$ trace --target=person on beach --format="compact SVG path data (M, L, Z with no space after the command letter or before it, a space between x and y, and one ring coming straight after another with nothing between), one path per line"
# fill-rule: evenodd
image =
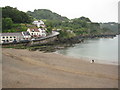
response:
M91 59L91 63L94 63L96 61L92 60Z

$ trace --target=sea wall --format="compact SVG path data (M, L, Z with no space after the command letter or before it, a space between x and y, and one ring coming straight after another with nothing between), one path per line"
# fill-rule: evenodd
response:
M45 44L53 42L58 39L57 36L53 36L55 37L46 38L38 40L34 40L28 43L27 45L29 46L33 46L38 45Z
M33 46L37 45L46 44L52 42L53 42L58 39L57 36L52 36L54 37L45 38L34 40L28 41L24 41L13 43L4 43L3 42L2 47L8 47L21 46Z

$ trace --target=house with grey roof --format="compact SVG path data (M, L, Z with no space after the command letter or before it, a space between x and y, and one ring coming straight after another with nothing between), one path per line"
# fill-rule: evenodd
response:
M3 43L7 43L18 42L22 40L24 40L24 38L22 34L23 33L0 33L0 43L2 44Z

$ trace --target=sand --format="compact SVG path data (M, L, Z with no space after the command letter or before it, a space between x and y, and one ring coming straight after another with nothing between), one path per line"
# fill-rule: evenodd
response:
M118 88L118 66L116 65L109 65L93 63L92 65L89 61L87 61L79 59L73 58L66 56L54 53L45 53L38 51L33 51L18 49L8 49L4 48L2 51L2 58L3 62L2 67L3 70L2 75L2 84L3 88Z

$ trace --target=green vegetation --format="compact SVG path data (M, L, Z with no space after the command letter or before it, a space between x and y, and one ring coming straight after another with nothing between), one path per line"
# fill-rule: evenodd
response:
M13 22L11 18L2 18L2 23L3 27L2 25L4 31L5 28L6 29L11 29L13 24Z
M11 7L9 6L5 6L7 7L2 7L2 18L11 18L14 23L29 23L33 20L32 19L27 13L20 11L16 8Z
M109 31L111 31L115 33L118 33L118 23L112 22L108 22L110 23L100 23L100 27L104 29L109 29Z
M27 28L26 24L12 24L12 27L8 29L2 29L3 34L4 33L11 32L17 32L26 31L27 29Z
M120 34L120 23L118 23L118 34Z
M64 39L74 37L77 35L74 33L66 30L62 30L58 32L60 32L60 35L58 35L62 38L66 38Z
M61 39L62 38L69 38L74 37L80 35L84 35L82 36L89 35L94 35L109 34L113 34L117 32L117 27L115 26L119 24L115 23L113 24L109 23L105 24L106 23L93 23L89 18L85 17L83 17L72 19L71 20L66 17L64 17L58 14L46 9L42 9L34 10L33 12L29 11L27 13L20 11L16 8L11 7L9 6L5 6L7 7L2 7L2 14L3 12L2 21L2 26L3 32L18 32L25 31L27 30L27 26L30 25L33 20L33 17L36 20L42 20L44 21L47 28L47 32L49 35L52 31L53 30L59 30Z
M36 10L36 8L33 12L29 11L27 13L36 19L40 19L51 20L56 20L63 21L70 20L66 17L64 17L58 14L46 9L40 9Z
M11 7L9 6L5 6L7 7L2 7L2 32L15 32L26 31L27 27L26 25L27 23L31 23L33 19L32 20L32 16L31 18L27 13L20 11L16 8Z
M76 18L68 21L64 21L50 20L46 20L45 23L47 25L50 27L51 26L53 30L61 29L59 30L61 30L60 32L60 36L63 38L68 38L80 35L94 35L107 34L116 33L112 31L108 28L102 28L100 24L99 23L95 23L91 22L92 21L88 18L84 17L79 17L81 18ZM71 31L72 33L69 32Z

